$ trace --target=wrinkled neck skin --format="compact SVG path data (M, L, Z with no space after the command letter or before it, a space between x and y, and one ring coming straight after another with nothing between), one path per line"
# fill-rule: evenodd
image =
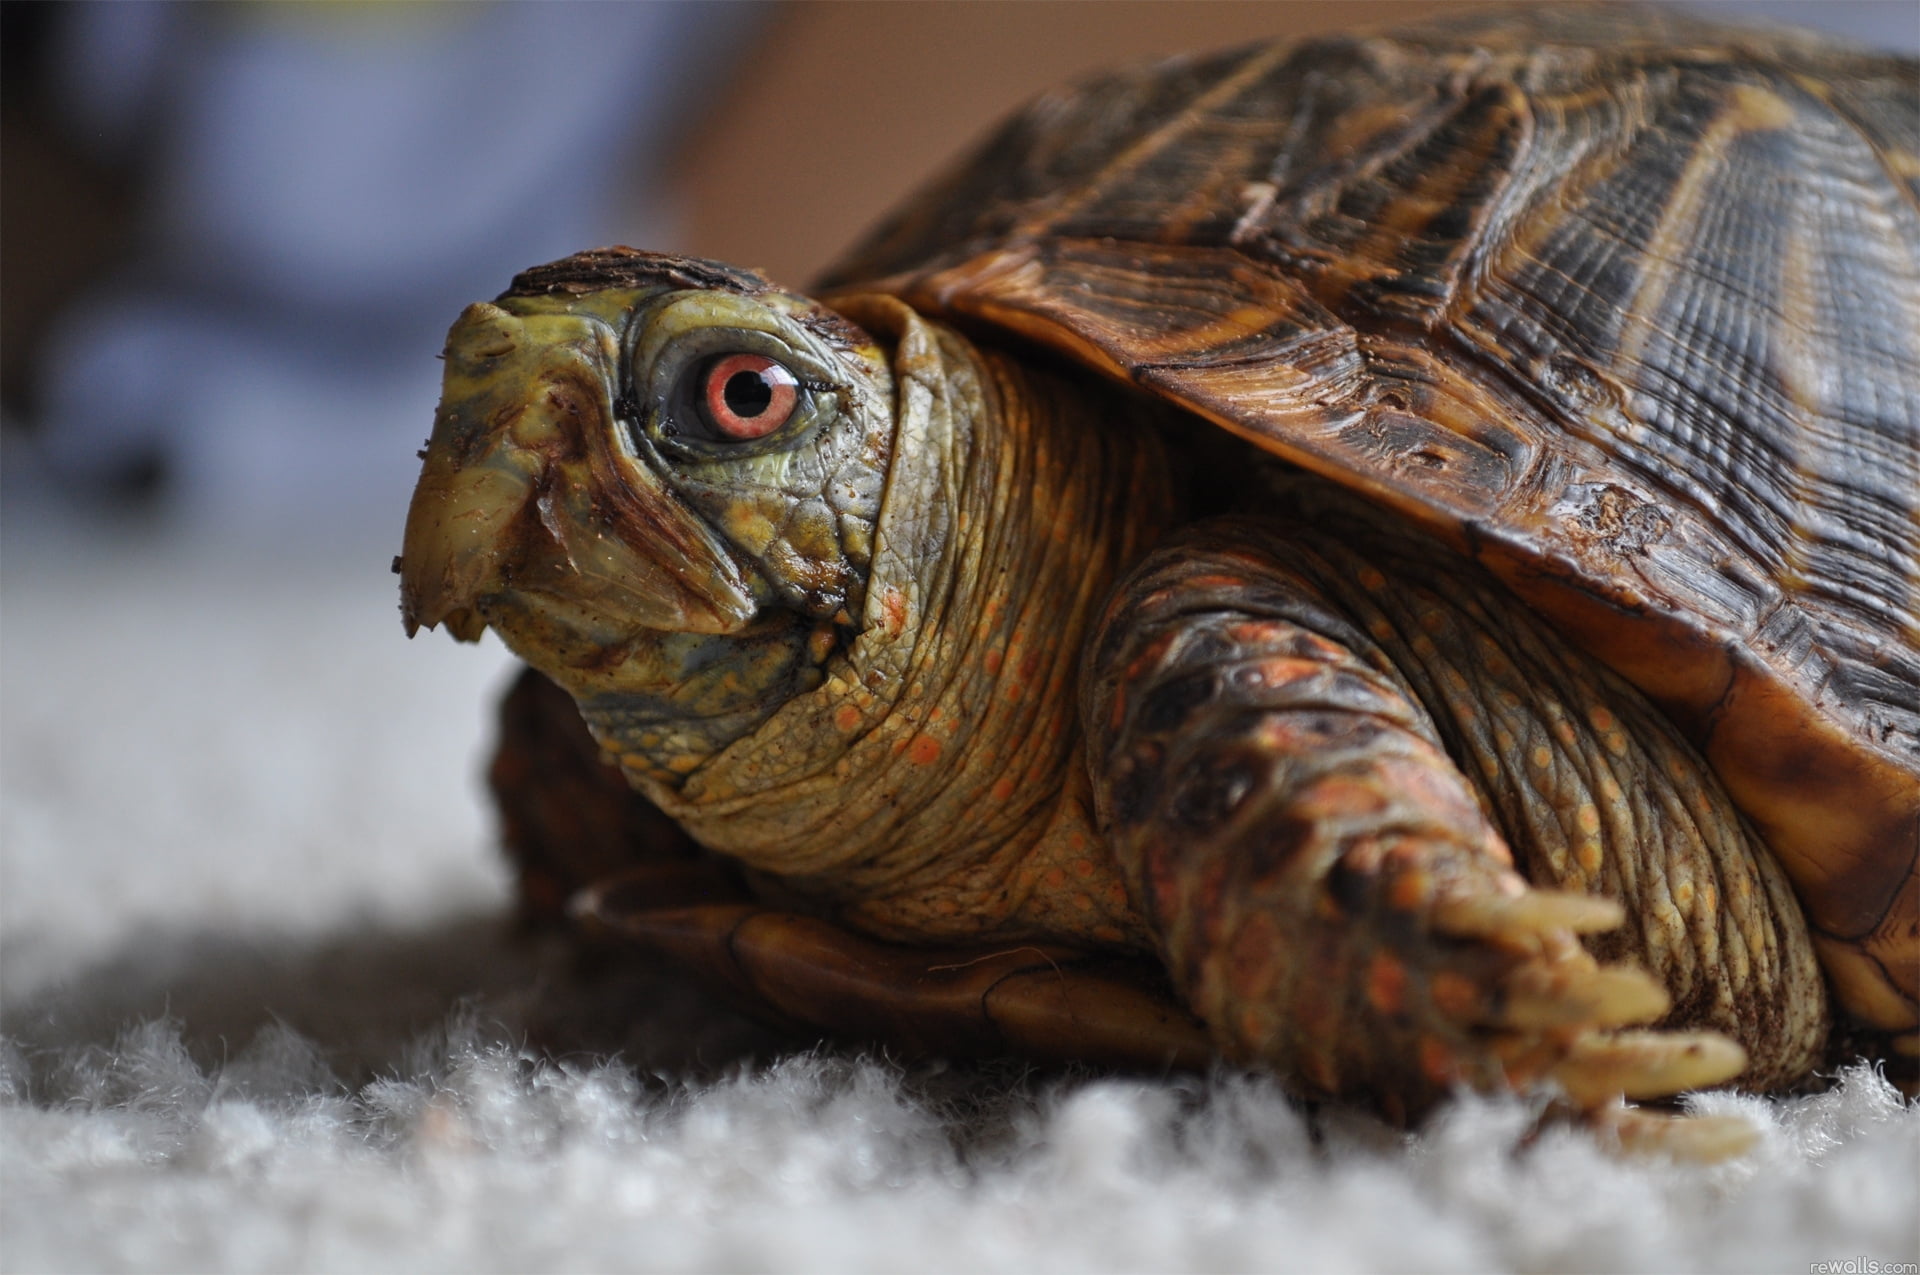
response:
M891 457L858 626L849 639L805 618L767 620L750 635L661 638L658 654L663 682L699 666L699 677L739 702L694 724L637 723L612 696L582 703L590 724L635 784L705 845L734 857L859 928L884 937L963 940L1050 936L1092 944L1148 947L1145 931L1096 831L1076 715L1077 680L1087 626L1121 570L1144 553L1173 522L1166 458L1141 409L1114 392L1027 369L931 324L890 298L854 297L838 308L894 348L896 411Z

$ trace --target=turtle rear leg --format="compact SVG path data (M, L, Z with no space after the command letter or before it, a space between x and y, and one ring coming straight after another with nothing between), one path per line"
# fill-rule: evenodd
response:
M1638 970L1597 964L1579 937L1620 925L1624 910L1612 900L1528 886L1471 783L1448 758L1429 715L1367 637L1311 580L1284 567L1285 542L1246 523L1190 531L1182 543L1149 558L1121 588L1093 644L1083 703L1101 817L1136 901L1159 936L1174 981L1229 1056L1278 1068L1300 1091L1372 1101L1392 1117L1409 1119L1459 1083L1490 1090L1556 1080L1579 1107L1598 1110L1624 1097L1656 1097L1729 1079L1746 1064L1743 1050L1715 1032L1619 1031L1658 1018L1669 1008L1665 990Z

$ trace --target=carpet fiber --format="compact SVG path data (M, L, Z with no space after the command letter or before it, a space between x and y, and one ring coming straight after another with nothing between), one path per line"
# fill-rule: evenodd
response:
M653 969L583 969L561 948L516 939L477 781L489 704L508 668L499 648L402 641L384 558L372 548L316 558L148 545L34 541L7 543L0 679L0 1269L7 1271L747 1270L922 1271L1809 1271L1812 1262L1906 1264L1920 1254L1920 1112L1864 1067L1821 1095L1787 1101L1708 1095L1700 1108L1746 1113L1764 1132L1752 1154L1713 1169L1614 1158L1577 1130L1535 1128L1528 1102L1459 1100L1414 1136L1351 1113L1292 1105L1266 1080L1233 1073L1155 1080L922 1066L781 1045Z

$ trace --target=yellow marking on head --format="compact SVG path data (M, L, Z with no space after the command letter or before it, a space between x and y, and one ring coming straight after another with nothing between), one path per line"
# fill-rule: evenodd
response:
M1690 881L1682 880L1674 884L1671 891L1675 904L1682 909L1688 909L1694 900L1695 890L1693 885Z
M1603 861L1601 847L1597 841L1588 840L1580 843L1576 851L1576 859L1584 874L1590 879L1596 877L1600 871Z
M1552 752L1545 744L1534 746L1531 756L1531 760L1534 766L1543 769L1548 768L1552 762Z

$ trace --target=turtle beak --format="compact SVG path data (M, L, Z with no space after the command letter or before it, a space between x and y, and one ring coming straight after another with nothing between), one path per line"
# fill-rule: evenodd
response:
M474 641L492 623L518 652L538 665L542 650L566 649L570 661L628 640L639 630L721 633L749 623L757 609L738 565L717 539L622 442L612 404L619 344L610 325L589 315L517 314L485 302L467 308L449 334L442 397L407 520L400 570L402 617L408 634L444 623L456 638Z

